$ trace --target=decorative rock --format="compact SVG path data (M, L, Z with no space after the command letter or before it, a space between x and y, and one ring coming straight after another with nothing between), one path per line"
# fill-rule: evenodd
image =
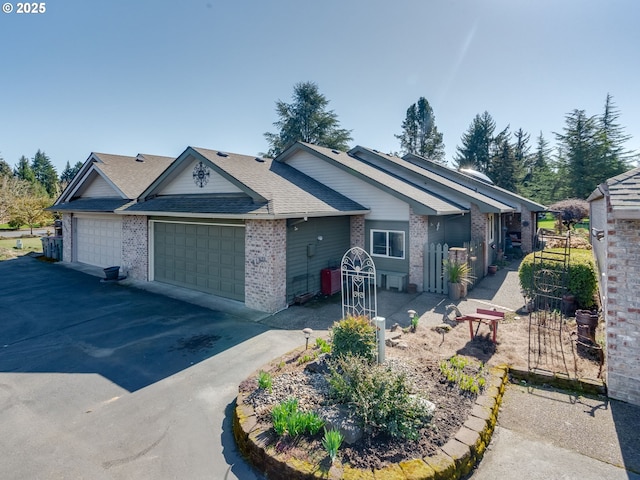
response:
M348 444L354 444L363 437L363 430L358 424L357 420L349 411L346 407L334 406L330 406L328 407L323 407L318 410L318 415L324 420L326 429L329 430L334 429L340 431L344 438L344 442Z
M432 417L436 409L436 405L432 402L423 397L421 397L417 395L409 395L409 397L413 399L427 411L428 416Z

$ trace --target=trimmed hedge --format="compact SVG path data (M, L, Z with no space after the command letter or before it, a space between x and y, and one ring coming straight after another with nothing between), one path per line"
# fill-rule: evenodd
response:
M592 251L588 250L571 249L570 254L569 273L567 291L575 296L576 302L578 308L590 309L595 305L595 296L598 288L596 268L593 256ZM521 288L528 293L533 291L533 274L534 253L530 253L522 260L519 270L519 277ZM536 268L542 268L561 271L561 265L554 262L545 262L543 261L536 264ZM548 249L551 251L563 252L563 249ZM559 297L565 292L557 292L555 295Z

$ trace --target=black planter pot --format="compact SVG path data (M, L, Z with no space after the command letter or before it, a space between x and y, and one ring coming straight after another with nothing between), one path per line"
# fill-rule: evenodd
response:
M596 343L595 335L599 317L597 312L593 312L588 310L576 310L575 314L577 326L578 340L587 343Z
M106 280L117 280L119 277L119 266L111 266L113 267L108 267L103 269L103 270L105 274Z

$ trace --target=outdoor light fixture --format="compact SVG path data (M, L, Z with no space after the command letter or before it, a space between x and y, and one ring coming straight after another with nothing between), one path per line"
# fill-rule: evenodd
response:
M320 241L324 240L323 239L323 237L324 236L321 235L317 236L317 240Z
M591 230L591 235L599 241L604 237L604 230L593 227Z
M302 330L303 335L304 334L306 342L305 346L305 350L309 349L308 348L309 338L313 331L312 329L307 327Z

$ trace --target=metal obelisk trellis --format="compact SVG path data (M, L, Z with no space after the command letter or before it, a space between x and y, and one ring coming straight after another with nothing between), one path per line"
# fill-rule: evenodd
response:
M342 290L342 318L349 316L365 316L373 320L377 315L376 276L375 264L367 252L358 247L353 247L344 254L341 264Z

